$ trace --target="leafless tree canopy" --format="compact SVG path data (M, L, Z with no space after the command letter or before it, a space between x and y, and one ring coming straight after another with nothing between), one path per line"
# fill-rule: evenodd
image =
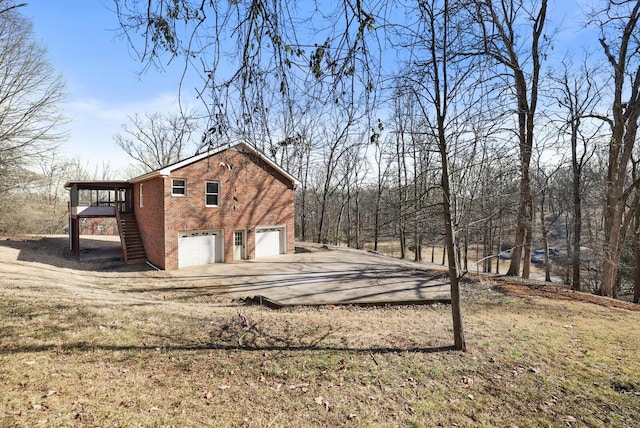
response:
M18 14L19 9L9 2L1 1L0 6L0 80L0 175L4 180L7 176L37 163L39 157L50 151L61 138L58 128L62 121L59 107L63 97L63 82L46 60L46 51L33 41L32 24Z
M220 140L240 137L271 153L278 149L278 142L294 137L302 115L318 113L328 105L357 103L363 91L370 94L374 86L369 43L374 29L374 13L359 0L350 0L322 6L313 2L274 0L233 1L157 0L152 1L114 0L123 31L141 60L148 66L163 66L176 61L184 61L185 69L198 73L204 84L197 91L207 110L207 141L214 145Z
M188 146L192 132L197 128L197 121L193 115L171 114L151 113L147 112L143 117L137 114L128 117L129 123L122 126L122 133L115 135L114 139L117 145L121 148L132 158L137 161L142 173L158 169L176 162L194 153L195 149L190 152Z

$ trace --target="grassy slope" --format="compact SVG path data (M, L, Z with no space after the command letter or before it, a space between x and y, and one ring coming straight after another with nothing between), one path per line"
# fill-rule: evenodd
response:
M465 285L463 307L468 353L458 353L447 348L452 342L449 306L372 308L310 308L275 311L258 307L242 307L226 301L197 300L161 301L156 304L94 306L42 285L40 291L4 280L0 289L0 426L26 425L63 426L340 426L535 426L634 426L640 419L640 356L638 340L640 313L583 303L507 295L477 284Z

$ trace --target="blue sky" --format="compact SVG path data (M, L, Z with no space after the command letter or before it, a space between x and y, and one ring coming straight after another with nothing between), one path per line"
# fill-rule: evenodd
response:
M63 144L61 154L67 157L78 157L93 168L102 165L103 160L109 162L112 170L120 169L130 164L130 158L113 142L113 137L127 121L126 116L149 111L176 111L176 104L179 75L177 67L161 72L151 68L142 75L143 65L130 54L126 41L117 35L118 22L110 0L27 0L28 6L21 8L21 14L32 21L36 40L48 50L48 62L64 77L67 95L64 112L69 121L66 127L69 139Z

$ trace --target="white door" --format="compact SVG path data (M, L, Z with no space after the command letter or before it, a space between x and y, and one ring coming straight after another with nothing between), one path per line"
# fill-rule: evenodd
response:
M178 249L179 263L180 268L192 266L204 265L221 261L221 250L220 252L221 241L220 237L217 233L209 231L203 231L201 232L181 232L179 235Z
M260 229L256 229L256 233L255 258L265 257L284 253L284 230L281 228L264 228Z
M241 260L245 259L245 236L244 231L234 231L234 260Z

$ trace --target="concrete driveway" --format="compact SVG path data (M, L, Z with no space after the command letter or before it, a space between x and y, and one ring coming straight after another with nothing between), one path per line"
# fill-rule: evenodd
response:
M398 304L425 303L439 301L450 301L450 289L448 279L444 271L429 270L424 265L342 247L323 248L318 245L305 243L300 252L263 259L226 264L218 264L182 269L169 273L184 281L208 279L208 283L218 283L221 292L236 298L262 296L284 305L350 304L378 304L387 303Z

